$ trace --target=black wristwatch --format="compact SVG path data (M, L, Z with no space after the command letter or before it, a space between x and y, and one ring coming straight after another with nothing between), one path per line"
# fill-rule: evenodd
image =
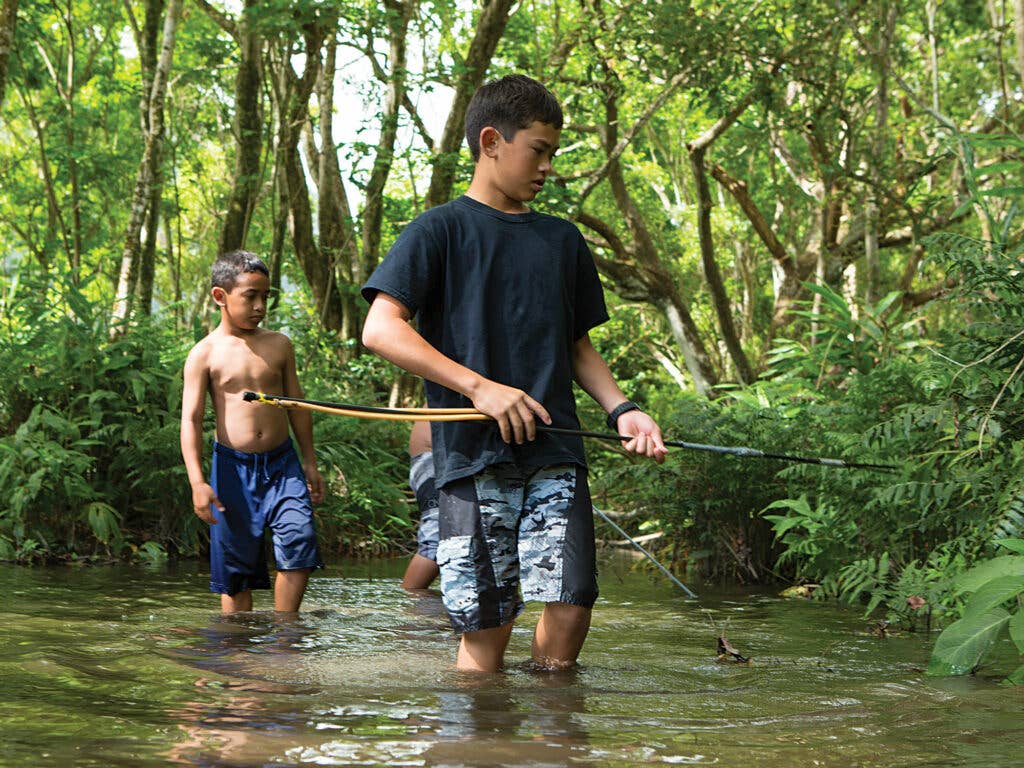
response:
M609 429L617 432L617 422L619 417L624 413L635 410L642 410L636 403L626 400L610 411L607 417L606 422Z

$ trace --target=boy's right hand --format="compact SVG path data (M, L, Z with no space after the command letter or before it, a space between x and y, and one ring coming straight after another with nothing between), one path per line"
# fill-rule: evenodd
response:
M473 407L494 419L498 424L502 438L508 444L514 439L517 444L534 440L536 435L535 417L539 417L545 424L551 425L551 418L544 407L522 390L484 379L472 394Z
M207 483L201 483L192 487L192 499L195 514L202 520L210 525L218 523L211 510L211 505L215 506L220 512L224 512L225 508L217 496L211 485Z

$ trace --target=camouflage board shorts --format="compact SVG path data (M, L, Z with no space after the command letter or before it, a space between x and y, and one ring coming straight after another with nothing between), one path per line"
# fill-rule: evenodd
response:
M417 537L417 554L435 561L438 544L438 493L435 486L433 458L431 452L423 452L411 457L410 461L409 484L416 496L420 512L420 516Z
M524 600L565 603L591 608L598 596L592 509L585 469L574 465L550 466L525 474L514 464L499 464L487 468L476 475L451 482L440 490L440 541L437 551L443 600L455 631L460 634L504 625L515 619L524 608Z

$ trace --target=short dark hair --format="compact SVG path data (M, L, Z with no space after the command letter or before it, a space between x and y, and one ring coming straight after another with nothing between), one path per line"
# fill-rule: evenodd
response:
M560 130L563 125L563 112L555 96L542 83L523 75L509 75L484 85L476 91L467 109L465 124L466 137L474 162L480 159L479 135L486 126L494 127L508 143L512 140L518 130L527 128L535 121L549 124Z
M212 287L220 287L227 291L232 289L240 275L249 272L259 272L270 278L269 270L265 263L254 253L243 250L233 250L219 256L213 264L211 272L211 279Z

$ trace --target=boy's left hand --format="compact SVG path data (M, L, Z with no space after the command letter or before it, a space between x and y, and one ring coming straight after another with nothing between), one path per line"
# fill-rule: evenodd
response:
M306 478L311 501L315 504L320 502L324 499L325 491L325 482L323 477L316 466L313 465L304 467L304 471Z
M618 417L617 428L619 434L633 437L628 442L624 442L624 448L628 451L654 459L659 464L664 462L668 450L664 445L660 429L654 420L641 410L631 410Z

